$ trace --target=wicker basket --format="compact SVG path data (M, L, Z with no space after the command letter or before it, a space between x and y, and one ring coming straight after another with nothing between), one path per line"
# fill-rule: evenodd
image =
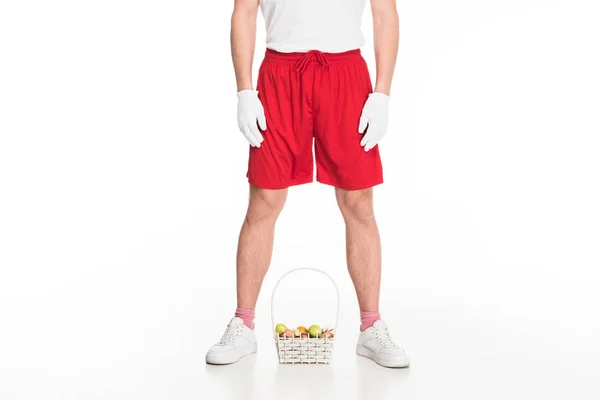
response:
M334 341L334 338L281 338L274 332L275 343L280 364L329 364L331 359ZM312 268L299 268L286 272L277 282L272 292L271 303L272 331L275 332L274 304L274 300L277 289L282 280L287 276L292 273L300 271L312 271L320 273L326 276L332 283L335 289L337 298L336 313L336 321L334 327L334 331L337 336L337 331L336 331L339 314L339 291L337 286L333 280L328 274L321 270Z

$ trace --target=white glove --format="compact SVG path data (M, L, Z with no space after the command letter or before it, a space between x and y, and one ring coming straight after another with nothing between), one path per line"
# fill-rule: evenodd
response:
M382 93L370 93L365 104L360 119L358 131L364 135L360 143L360 145L364 147L365 151L368 151L377 145L387 131L387 128L389 116L389 96ZM367 127L368 126L367 134L364 134Z
M264 139L257 126L257 122L260 127L263 131L267 129L266 120L263 107L258 97L258 92L254 90L243 90L237 93L238 101L237 119L239 128L252 147L260 147L260 143L262 143Z

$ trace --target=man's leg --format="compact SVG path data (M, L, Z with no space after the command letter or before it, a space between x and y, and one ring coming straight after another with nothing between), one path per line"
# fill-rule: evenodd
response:
M378 229L373 210L373 188L349 191L336 188L336 197L346 225L346 248L348 269L355 288L361 313L361 329L356 350L358 355L369 358L383 366L390 367L407 367L410 363L408 357L402 349L394 343L388 331L387 325L381 320L379 313L379 303L381 268L381 247Z
M346 253L348 269L356 291L361 312L379 312L379 301L381 270L381 247L379 233L373 210L373 188L358 190L345 190L336 188L335 192L338 205L342 213L346 227Z
M258 346L253 328L254 310L263 280L269 267L272 254L275 223L284 205L287 195L287 189L277 190L263 189L250 185L249 206L240 232L237 255L237 301L238 307L221 340L210 348L206 356L206 362L212 364L228 364L236 362L241 358L256 351Z
M240 232L237 253L237 305L239 309L254 310L262 283L270 264L273 247L275 223L284 205L287 195L287 189L277 190L262 189L251 185L248 210Z

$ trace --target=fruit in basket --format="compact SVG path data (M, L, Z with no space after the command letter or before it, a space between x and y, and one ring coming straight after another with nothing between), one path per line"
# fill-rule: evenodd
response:
M287 329L282 333L283 337L288 338L293 338L294 336L294 332L292 330L288 329Z
M287 328L287 326L285 324L281 323L279 324L277 324L275 328L277 334L282 334Z
M317 325L313 325L309 327L308 332L311 338L319 338L322 332L322 331L321 327Z
M298 329L296 329L292 332L294 333L294 337L300 337L301 335L301 331Z
M321 333L320 338L327 339L333 339L334 337L333 329L326 329Z
M298 326L297 329L299 331L302 333L307 333L308 331L308 329L306 327L302 326Z
M300 334L300 338L306 339L304 338L309 338L309 333L307 332L301 332Z

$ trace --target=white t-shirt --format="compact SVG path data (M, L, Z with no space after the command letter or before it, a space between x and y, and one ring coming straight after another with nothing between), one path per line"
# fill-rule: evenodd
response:
M278 52L306 52L312 50L334 53L342 52L359 48L364 44L364 39L361 29L361 20L365 5L365 0L260 0L261 9L265 20L267 33L267 47Z

